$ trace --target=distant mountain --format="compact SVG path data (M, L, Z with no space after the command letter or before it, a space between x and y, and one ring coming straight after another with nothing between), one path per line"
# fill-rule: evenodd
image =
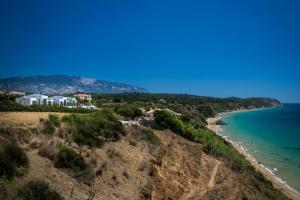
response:
M78 92L97 93L107 93L140 92L146 92L146 89L140 87L127 84L123 83L112 82L80 77L76 76L56 75L51 75L49 76L40 76L20 77L16 77L0 79L0 90L13 90L31 93L59 94L72 93Z

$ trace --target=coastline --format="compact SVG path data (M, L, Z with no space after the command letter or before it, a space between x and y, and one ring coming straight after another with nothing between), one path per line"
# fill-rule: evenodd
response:
M247 160L254 166L256 170L261 172L269 181L271 181L274 187L279 190L283 193L289 198L295 200L300 200L300 193L288 185L288 184L278 177L269 169L260 163L257 162L253 156L247 153L242 145L235 141L230 140L226 137L225 136L220 134L219 130L220 130L222 126L220 125L216 125L215 122L221 119L226 115L231 113L244 112L259 110L262 110L260 109L252 109L246 110L247 109L243 110L233 111L227 112L223 112L218 114L214 117L210 118L207 118L207 124L208 122L207 128L213 131L232 144L235 149L240 153L244 155ZM269 108L261 108L264 109L271 109Z

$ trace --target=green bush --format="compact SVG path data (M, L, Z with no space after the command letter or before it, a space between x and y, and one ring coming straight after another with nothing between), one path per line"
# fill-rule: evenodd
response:
M151 129L141 128L140 128L136 130L132 133L132 137L135 139L139 140L143 140L151 144L156 145L160 145L162 144L161 140L157 137Z
M64 199L60 196L60 194L56 192L53 188L51 188L47 182L39 180L31 180L20 188L19 187L18 194L17 194L19 198L17 199L26 200L60 200Z
M45 134L52 135L54 133L55 129L55 127L60 127L61 122L59 116L57 115L49 114L48 117L48 119L40 119L40 122L42 122L44 127L43 126L43 131Z
M104 142L109 141L116 141L120 139L120 136L126 134L121 124L113 114L113 113L108 110L102 110L97 112L83 115L73 114L66 116L64 116L62 120L68 124L69 124L71 133L72 133L73 140L79 144L83 144L95 147L97 146L101 146Z
M70 149L65 147L62 147L57 155L55 159L55 164L54 162L55 167L69 169L73 177L89 185L91 182L93 178L92 172L90 166L86 164L82 156Z
M203 116L208 117L213 117L217 114L211 106L205 105L201 105L199 106L198 106L197 110L198 108L198 110Z
M52 135L54 133L55 129L55 125L50 119L47 119L42 121L43 123L43 132L48 135Z
M160 111L159 110L154 112L155 122L160 126L164 128L167 128L171 130L175 133L180 135L188 139L193 139L191 134L186 134L186 127L184 123L178 118L174 115L164 110Z
M15 176L22 175L24 171L24 169L26 169L28 165L28 160L26 155L20 147L13 143L9 143L8 142L4 143L0 143L0 177L3 177L9 179L13 178Z
M180 116L180 120L184 123L196 129L202 129L206 127L207 123L203 116L199 114L191 116L188 116L184 115Z
M115 108L115 112L121 115L122 116L134 118L134 117L138 117L143 115L142 110L139 108L134 104L123 104Z
M60 119L58 115L49 114L49 120L57 127L61 126L60 125Z
M87 166L82 156L81 156L72 150L65 147L62 147L58 154L57 155L55 161L55 167L60 168L69 168L73 170L74 171L82 171L86 169L87 167Z

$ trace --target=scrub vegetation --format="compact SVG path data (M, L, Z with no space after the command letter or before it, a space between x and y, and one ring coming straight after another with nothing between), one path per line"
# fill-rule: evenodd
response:
M71 149L66 147L62 147L58 153L55 159L54 165L58 168L68 169L71 175L72 176L86 184L90 185L94 177L92 173L92 171L89 165L85 162L83 157Z
M144 128L137 128L133 130L130 139L133 140L140 140L145 141L151 144L156 145L162 145L162 141L160 140L158 136L156 136L152 129Z
M17 144L10 142L4 142L0 144L0 177L8 179L11 179L15 177L15 176L19 176L24 174L26 169L28 166L28 159L26 155L23 151Z
M60 196L60 194L55 191L47 182L41 180L35 179L30 181L29 181L23 185L23 186L18 189L17 198L17 199L26 200L60 200L64 199Z
M85 115L73 114L67 115L62 118L62 121L68 124L71 132L72 137L75 142L79 144L86 145L93 147L102 146L105 142L110 141L116 141L120 139L121 135L125 135L125 132L123 128L121 123L120 123L112 112L108 110L103 110Z
M142 116L143 114L141 109L137 107L138 106L134 104L130 104L126 103L127 104L122 104L118 106L115 108L115 112L122 116L133 118Z

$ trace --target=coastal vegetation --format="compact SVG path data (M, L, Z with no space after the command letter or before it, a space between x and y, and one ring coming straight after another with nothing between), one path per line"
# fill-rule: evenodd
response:
M30 181L29 181L23 185L23 186L18 189L17 198L23 200L60 200L64 199L60 196L60 194L55 191L47 182L41 180L35 179Z
M138 105L133 104L125 103L127 104L122 104L117 106L116 108L115 106L115 112L122 116L133 118L142 116L143 114L142 110L141 109L136 106Z
M0 177L7 179L11 179L15 177L16 176L20 176L24 174L26 169L28 166L28 159L26 155L23 151L16 143L6 141L0 143Z
M57 115L49 114L48 119L45 119L41 118L40 120L43 124L43 131L45 134L52 135L54 132L56 127L59 127L61 122L60 123L60 119Z
M235 97L223 98L210 97L200 96L185 94L171 94L163 93L159 94L147 93L122 93L118 94L98 94L93 96L94 101L101 100L106 100L107 101L117 99L121 102L149 102L160 103L164 104L160 100L164 100L168 104L172 104L177 103L177 104L197 106L201 105L201 106L205 105L210 107L215 112L221 112L229 110L236 110L242 108L255 108L275 106L280 104L279 100L268 98L239 98ZM208 117L205 113L204 116Z
M70 174L75 178L81 181L86 184L90 185L94 177L92 173L91 169L87 163L85 162L83 157L71 149L66 147L61 147L61 148L56 157L54 162L54 166L58 168L68 169Z
M132 133L131 137L129 138L132 142L132 140L138 141L136 140L142 140L154 145L162 145L162 142L159 137L155 135L152 129L144 128L137 128L133 130Z
M93 147L97 147L102 146L105 142L110 141L116 141L120 139L121 135L126 134L121 124L110 110L103 109L103 110L83 115L77 114L73 114L67 115L62 118L62 121L68 124L73 139L76 143Z

